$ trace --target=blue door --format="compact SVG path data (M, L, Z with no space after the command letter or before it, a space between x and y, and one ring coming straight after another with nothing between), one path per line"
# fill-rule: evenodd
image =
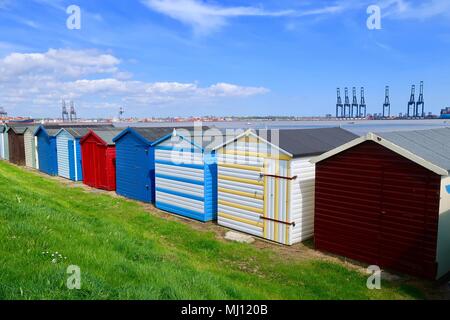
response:
M75 163L74 146L74 142L73 140L69 140L67 141L68 145L68 155L69 169L69 173L70 179L74 181L75 179Z
M58 171L57 170L57 160L56 137L49 137L41 131L38 135L38 150L39 166L39 170L50 175L57 175Z
M137 185L140 190L141 196L141 200L147 202L152 202L154 198L154 166L152 169L152 164L154 163L151 158L151 154L152 148L148 146L141 148L143 147L136 148L136 161Z
M132 134L128 134L116 142L116 177L117 187L116 192L121 195L133 199L151 203L154 198L154 168L152 148L146 144L143 143Z

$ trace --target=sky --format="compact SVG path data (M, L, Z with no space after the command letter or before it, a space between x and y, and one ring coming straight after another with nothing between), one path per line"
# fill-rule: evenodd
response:
M384 100L384 87L389 84L391 91L392 114L405 113L412 84L425 83L425 110L437 113L445 106L450 106L450 0L274 0L258 1L242 0L216 1L202 0L0 0L0 105L12 116L59 117L62 99L74 101L79 117L116 117L120 107L124 108L126 117L199 116L205 115L234 116L260 115L305 116L334 114L337 89L365 86L368 113L381 113ZM369 29L366 23L372 13L367 8L375 4L380 10L381 29ZM80 19L76 21L67 10L72 4L80 7ZM79 21L79 29L72 27Z

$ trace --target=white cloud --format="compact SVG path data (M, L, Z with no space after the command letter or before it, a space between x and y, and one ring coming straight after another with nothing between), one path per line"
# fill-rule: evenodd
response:
M3 79L8 80L12 77L26 74L41 75L51 75L58 78L62 78L67 77L76 78L87 75L97 73L97 74L114 73L118 71L120 60L109 54L100 54L95 51L83 50L50 49L44 53L13 53L0 60L0 81Z
M425 0L420 2L407 0L383 0L378 3L383 11L383 17L395 19L408 19L423 20L435 17L442 16L450 16L450 0Z
M0 105L10 110L14 108L40 110L42 114L47 114L49 105L59 109L60 99L74 99L77 103L95 108L106 108L119 105L126 105L132 107L148 107L152 105L177 104L184 104L190 101L207 101L211 99L221 99L229 97L246 97L268 93L268 89L261 87L249 87L220 82L203 88L196 83L164 82L148 82L133 80L132 74L119 69L121 60L110 54L105 54L91 50L71 50L51 49L44 53L12 53L0 60Z
M257 17L296 17L314 15L333 14L341 11L342 7L338 5L318 8L314 8L309 10L299 11L290 9L274 11L266 10L261 7L238 6L234 7L226 7L207 3L200 0L141 0L145 5L155 11L170 17L194 28L197 33L206 34L217 30L227 24L228 19L238 17L248 17L252 16Z

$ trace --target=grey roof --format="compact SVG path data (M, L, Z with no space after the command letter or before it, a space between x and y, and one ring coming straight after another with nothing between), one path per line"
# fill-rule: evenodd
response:
M138 133L150 142L153 142L173 132L174 128L172 127L133 127L132 129Z
M113 138L118 135L121 131L124 131L122 129L116 128L110 127L112 128L96 128L92 129L95 133L97 135L104 141L109 145L114 145Z
M44 126L45 130L50 137L56 136L56 135L60 130L60 128L49 128L45 127Z
M410 131L402 131L377 133L375 134L398 146L439 167L450 172L450 128L441 128L439 129L420 130Z
M216 127L212 127L204 126L200 131L199 128L187 127L178 127L174 128L181 134L184 132L179 129L184 129L189 131L189 137L191 142L203 148L208 151L214 150L217 147L221 145L227 141L230 137L226 135L226 129L220 129Z
M0 133L4 132L6 130L6 126L4 124L0 124Z
M67 132L75 138L81 138L88 133L90 129L95 130L95 129L104 130L102 129L108 130L114 128L112 125L79 125L77 126L66 127L62 127L59 131L62 129L66 130Z
M11 130L15 132L13 133L20 135L25 134L23 133L27 130L28 126L8 126L10 127L6 130Z
M358 137L358 136L344 129L335 127L337 128L294 129L266 130L256 130L256 132L259 136L286 151L296 157L319 155L346 143Z

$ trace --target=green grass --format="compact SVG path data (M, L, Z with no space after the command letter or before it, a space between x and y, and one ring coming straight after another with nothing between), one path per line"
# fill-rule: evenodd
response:
M405 299L422 298L422 293L414 288L393 283L383 282L383 290L367 290L366 277L358 272L349 270L340 264L310 259L287 259L279 254L275 245L273 249L262 250L250 245L224 242L216 239L215 233L195 230L182 222L166 220L145 210L140 204L103 194L90 193L81 188L74 188L0 161L0 299ZM66 286L66 268L72 264L81 267L82 285L81 290L69 290ZM68 258L54 263L47 253L57 252Z

